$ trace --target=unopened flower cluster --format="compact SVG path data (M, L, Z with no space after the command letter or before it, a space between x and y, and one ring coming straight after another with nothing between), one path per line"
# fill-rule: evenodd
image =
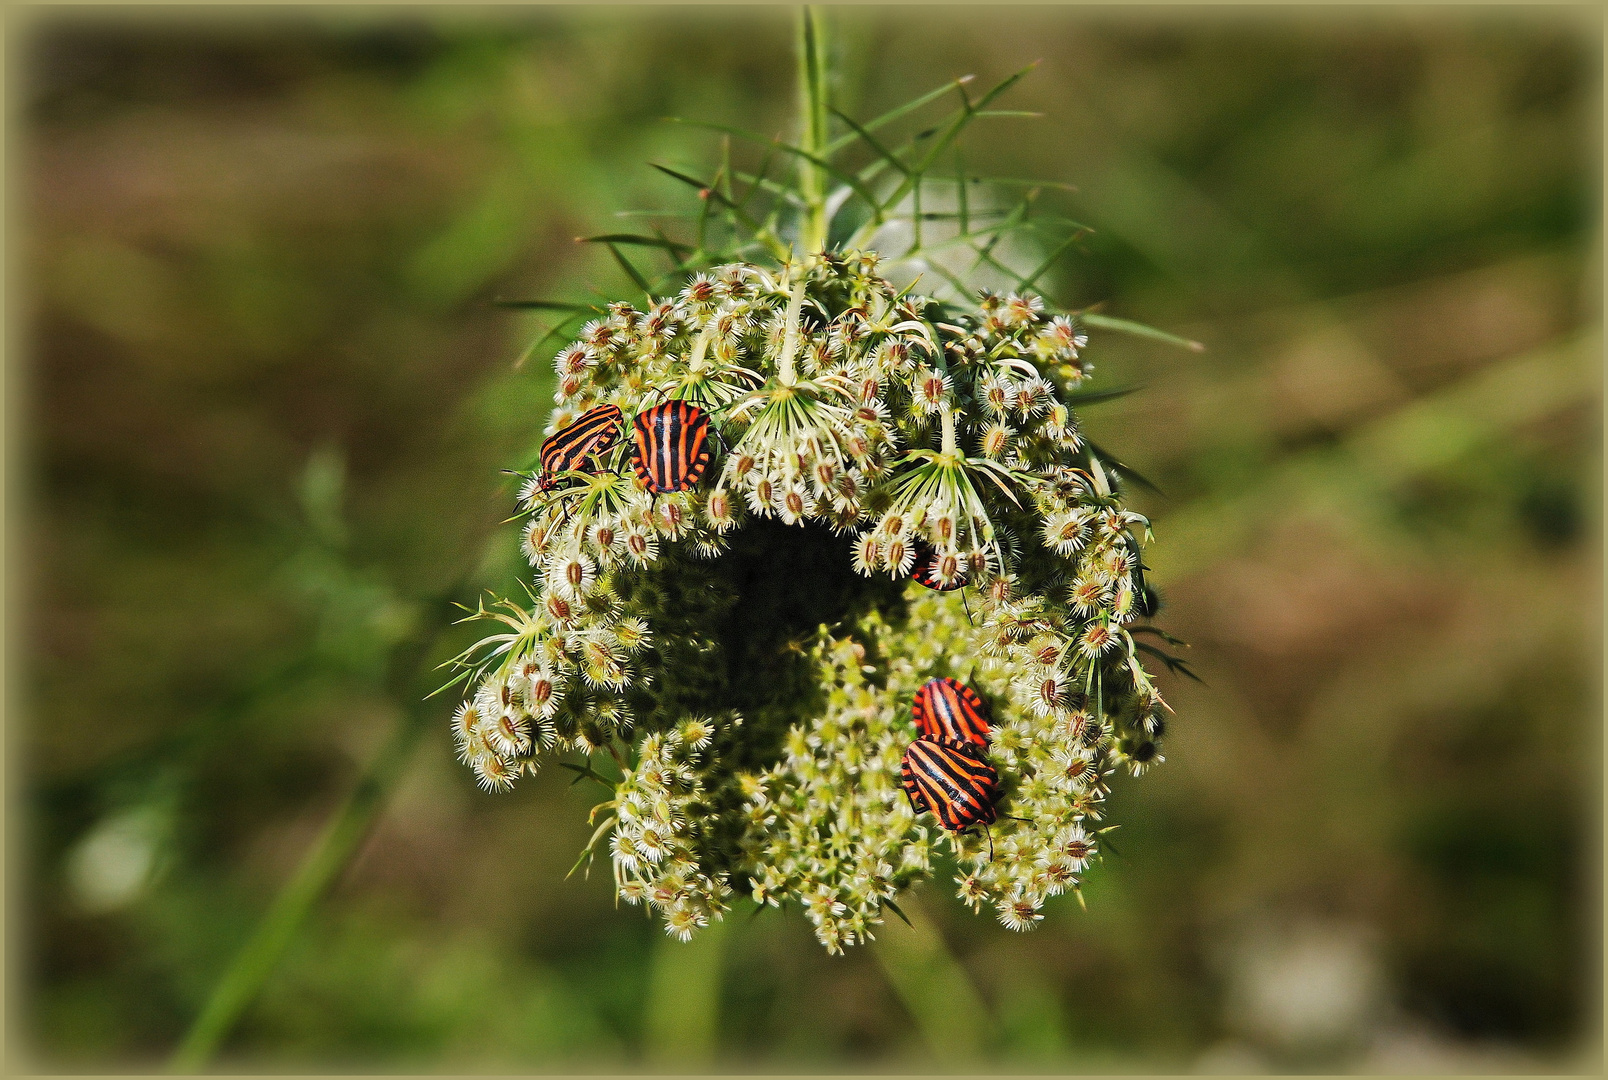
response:
M1136 623L1148 609L1139 559L1149 523L1122 506L1110 471L1084 443L1066 397L1088 377L1081 327L1031 295L985 295L966 313L889 285L872 254L821 255L774 271L739 263L700 276L646 309L615 303L555 357L559 395L547 432L559 432L596 405L616 405L625 419L673 397L696 405L712 419L714 463L692 491L652 495L632 473L625 436L564 484L533 476L519 495L523 549L534 570L529 604L506 600L476 613L501 625L461 660L477 681L454 722L459 754L488 789L504 789L548 757L583 754L585 771L616 788L599 810L620 896L658 910L669 932L684 938L726 911L732 892L803 909L829 951L869 938L887 903L952 855L961 899L1019 930L1035 924L1047 899L1072 890L1097 849L1095 825L1110 773L1156 763L1166 707L1140 662ZM799 662L809 664L820 699L807 716L782 703L739 718L722 705L722 607L696 587L745 527L763 518L835 532L859 580L905 581L896 610L862 610L831 630L815 628ZM913 737L911 695L937 674L966 681L991 705L993 732L988 754L1004 785L995 826L955 835L914 814L899 789L899 759Z

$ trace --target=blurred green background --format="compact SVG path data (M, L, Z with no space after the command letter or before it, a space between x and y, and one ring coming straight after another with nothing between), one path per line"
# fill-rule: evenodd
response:
M872 948L826 957L801 916L736 912L721 930L682 947L610 895L607 872L563 877L586 838L590 796L553 769L509 795L485 795L452 759L444 697L420 706L419 656L447 655L439 597L462 582L511 592L520 567L504 468L532 451L551 390L545 355L514 368L542 319L492 307L494 298L626 296L620 271L575 235L636 227L615 212L689 203L649 159L711 172L717 143L667 114L790 134L795 90L788 9L550 9L475 13L194 15L41 10L14 39L17 328L27 361L10 370L24 516L13 519L16 666L12 1037L38 1069L155 1067L170 1055L231 959L398 725L423 724L370 830L220 1048L223 1064L271 1069L922 1068L950 1065L921 997L897 991L902 926ZM992 171L1075 183L1063 207L1098 230L1048 282L1053 301L1147 321L1209 344L1200 356L1105 334L1092 347L1098 387L1144 383L1144 392L1086 411L1086 427L1166 491L1132 498L1155 522L1152 576L1205 687L1163 676L1176 716L1160 769L1115 786L1117 849L1029 936L965 913L940 877L914 898L978 996L962 1020L995 1068L1011 1070L1533 1070L1588 1060L1600 1016L1600 21L1548 13L1244 13L908 7L833 11L841 106L864 119L963 73L986 85L1037 58L1044 63L1000 104L1046 115L974 127L965 153Z

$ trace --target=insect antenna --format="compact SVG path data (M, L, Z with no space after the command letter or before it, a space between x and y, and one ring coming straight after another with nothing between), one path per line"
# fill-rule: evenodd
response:
M970 624L975 628L975 622L971 615L966 599L964 587L961 591L961 597L964 611Z
M730 445L727 441L718 426L711 422L710 426L710 431L720 443L724 452L727 457L731 456L732 450ZM714 417L711 413L711 421Z

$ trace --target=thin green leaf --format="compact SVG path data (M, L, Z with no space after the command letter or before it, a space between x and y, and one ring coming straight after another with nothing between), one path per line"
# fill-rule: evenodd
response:
M1158 341L1196 352L1204 352L1206 347L1203 343L1174 335L1147 325L1129 320L1112 317L1094 312L1084 311L1077 315L1088 326L1132 335Z
M735 215L754 235L759 242L764 245L773 257L785 261L791 256L790 250L777 239L773 231L755 220L743 210L742 206L733 202L723 193L709 187L700 180L658 163L650 163L653 168L681 182L697 189L702 197L717 199Z
M577 773L577 781L583 779L591 779L614 791L615 785L591 768L590 763L584 766L564 761L556 762L560 767L568 769Z
M666 253L670 259L675 273L681 273L687 268L688 262L680 252L686 252L689 256L701 248L701 238L697 249L670 240L659 227L655 226L654 231L659 242L656 246L661 247ZM702 201L707 207L707 200Z
M1012 227L1013 223L1025 224L1038 194L1038 188L1031 188L1012 209L1011 214L992 230L993 235L986 246L979 251L979 255L991 257L991 252L1002 236Z
M1162 661L1170 672L1183 675L1202 685L1207 685L1199 676L1192 671L1188 662L1173 656L1156 647L1143 642L1134 642L1135 648L1151 655Z
M994 257L992 252L1000 233L996 235L994 240L980 248L975 248L978 257L971 269L971 273L983 265L988 265L1012 280L1017 288L1025 288L1023 276Z
M1091 440L1085 437L1085 443L1093 454L1118 470L1124 478L1131 479L1135 482L1158 495L1165 497L1165 493L1154 483L1135 470L1107 452Z
M1067 250L1080 238L1081 234L1073 233L1064 240L1032 273L1022 280L1021 288L1025 289L1033 287L1042 275L1048 271L1061 256Z
M676 117L666 117L665 121L720 132L730 136L734 136L757 145L764 145L779 141L775 136L767 136L751 130L709 121Z
M750 185L743 198L734 204L739 208L745 207L752 198L756 190L760 190L767 184L785 193L787 198L795 202L799 201L796 193L768 179L768 171L776 149L774 144L767 144L765 153L761 160L757 174L750 180L746 180ZM728 201L731 196L728 191Z
M969 179L973 183L982 183L995 185L1036 188L1042 187L1049 188L1070 192L1075 192L1079 190L1075 185L1063 182L1043 180L1037 180L1009 177L977 176Z
M829 173L848 186L872 207L874 213L881 212L874 194L867 190L858 178L832 165L827 157L818 156L800 147L789 144L777 138L768 138L752 131L728 125L705 121L669 118L674 122L723 132L794 155Z
M651 304L652 298L652 290L648 282L637 269L623 254L615 244L609 242L606 246L622 269L638 285Z
M600 310L594 306L575 303L541 300L493 300L492 304L498 307L523 310L547 310L577 312L591 311L595 312Z
M1078 406L1092 404L1124 397L1143 389L1143 384L1128 386L1096 391L1086 391L1076 392L1066 395L1062 401L1069 406Z
M730 137L722 138L722 152L720 166L716 174L716 187L723 192L729 202L732 197L731 181L732 173Z
M428 700L467 679L474 673L470 670L465 670L448 682L425 696L424 700Z
M568 319L562 320L550 328L535 344L532 348L533 353L541 349L548 341L562 333L580 319L580 314Z
M900 118L948 94L958 86L963 86L971 81L975 76L966 75L946 83L942 86L893 109L862 125L864 131L875 131ZM856 133L842 136L825 146L825 153L830 156L853 143L859 137Z
M960 112L928 150L925 155L888 198L886 206L896 205L909 191L912 177L923 175L932 164L955 140L976 116L978 111L983 109L1037 66L1036 62L1005 78L989 91L974 105L968 101Z
M908 168L879 142L866 130L845 114L834 108L829 110L850 126L870 148L890 165L903 174L908 174Z
M956 291L958 296L962 302L975 309L975 290L958 276L947 268L938 263L930 261L918 254L909 260L930 270L946 280Z
M656 247L674 251L693 251L691 246L669 240L661 236L655 237L632 234L617 233L586 237L577 237L576 243L598 243Z
M880 214L881 208L876 198L859 178L831 164L827 159L813 154L799 147L777 140L771 140L770 144L773 148L793 155L812 164L835 177L848 186L871 206L874 214Z
M956 176L956 188L958 208L958 218L961 234L970 232L969 221L967 185L965 179L961 147L957 144L954 151Z
M981 227L971 231L931 242L917 247L913 245L911 249L905 253L905 257L957 247L973 245L975 242L991 238L1002 232L1021 227L1021 222L1004 221L988 226ZM904 216L888 219L893 222L905 220ZM932 215L922 215L931 220Z
M565 875L565 881L585 862L593 855L597 844L607 830L615 824L615 817L611 813L596 830L588 843L583 849L575 863Z
M783 184L769 179L761 175L748 174L739 170L735 174L736 178L742 180L750 185L750 191L757 190L764 190L796 206L802 206L803 204L797 193Z
M1170 634L1158 627L1148 624L1128 627L1129 634L1147 633L1156 635L1175 647L1188 648L1189 643Z
M909 919L894 901L890 899L883 899L883 905L893 912L896 916L908 926L914 929L913 925Z

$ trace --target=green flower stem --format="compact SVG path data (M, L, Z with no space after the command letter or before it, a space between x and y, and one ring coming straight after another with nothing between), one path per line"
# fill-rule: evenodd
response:
M828 152L826 67L827 57L824 20L818 8L806 6L799 11L798 50L801 111L804 125L801 135L801 148L814 158L823 160ZM800 158L800 188L806 211L800 238L805 256L824 250L828 237L828 223L826 213L826 179L822 167L808 158Z
M422 700L422 694L412 693L417 675L449 623L452 608L440 601L433 605L442 617L431 622L436 632L423 635L397 657L392 670L405 674L413 702L292 878L283 886L243 947L235 955L167 1065L170 1072L189 1073L201 1070L253 1001L317 903L352 858L404 774L424 733L440 719L440 705Z
M996 1021L960 963L951 954L933 922L917 907L913 897L904 896L899 903L910 925L891 917L879 928L871 949L891 984L910 1013L935 1058L950 1066L980 1060L994 1036Z
M946 457L952 458L957 456L956 431L953 410L945 405L941 413L941 453Z
M650 1065L683 1068L708 1066L716 1050L724 941L731 929L732 915L725 920L713 922L684 943L663 935L652 949L644 1024L644 1054Z
M795 285L786 310L784 339L781 351L777 359L778 381L781 386L792 386L796 384L797 378L794 361L799 345L799 323L805 291L805 281L802 276Z

